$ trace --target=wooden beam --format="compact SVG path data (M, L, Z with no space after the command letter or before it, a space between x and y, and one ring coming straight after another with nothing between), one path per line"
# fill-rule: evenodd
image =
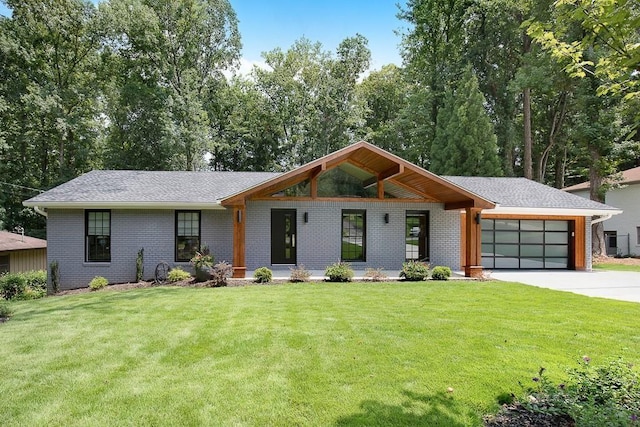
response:
M384 199L384 181L380 180L378 182L377 191L378 199Z
M474 208L466 208L464 217L465 225L465 261L464 268L466 277L481 277L483 268L481 262L481 232L480 217L482 209Z
M233 222L234 226L233 231L233 278L244 278L246 274L245 251L245 234L246 212L245 205L241 206L233 206Z
M462 201L445 203L445 210L453 210L470 208L475 206L474 200L464 200L466 201Z
M424 201L432 202L441 203L441 201L434 198L432 196L425 193L419 190L418 189L393 179L389 180L395 185L399 187L401 187L412 193L422 197L426 200ZM405 199L400 199L403 200Z
M378 174L378 179L381 180L385 180L401 174L404 172L404 166L401 164L397 164L388 169L384 171L383 171Z

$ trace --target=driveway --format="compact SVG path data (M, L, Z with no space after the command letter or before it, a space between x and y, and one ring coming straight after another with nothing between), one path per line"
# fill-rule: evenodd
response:
M517 282L550 289L571 292L588 296L635 302L640 302L640 272L627 272L595 270L591 272L563 271L491 271L491 277L498 280Z

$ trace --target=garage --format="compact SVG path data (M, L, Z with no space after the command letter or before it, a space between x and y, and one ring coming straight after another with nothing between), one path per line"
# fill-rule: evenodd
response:
M481 223L482 231L482 266L487 269L575 269L575 263L573 259L572 238L574 227L574 221L566 220L518 219L501 218L489 219L483 218Z

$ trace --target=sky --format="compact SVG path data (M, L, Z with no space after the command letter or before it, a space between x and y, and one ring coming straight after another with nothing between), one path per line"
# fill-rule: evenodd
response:
M396 17L399 10L397 4L407 4L402 0L229 0L239 19L239 29L243 43L241 66L241 72L246 73L253 64L261 64L261 52L270 51L277 47L286 50L299 38L304 37L313 42L320 42L325 50L334 52L341 41L358 33L368 39L372 57L370 69L376 70L389 63L401 65L401 59L398 46L402 38L393 32L407 26ZM10 16L10 12L0 0L0 15Z

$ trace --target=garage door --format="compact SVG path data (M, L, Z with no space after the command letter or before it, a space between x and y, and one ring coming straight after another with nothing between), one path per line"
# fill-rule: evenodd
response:
M482 264L484 268L491 269L568 269L573 267L571 257L570 243L571 221L563 220L529 220L507 219L482 219Z

